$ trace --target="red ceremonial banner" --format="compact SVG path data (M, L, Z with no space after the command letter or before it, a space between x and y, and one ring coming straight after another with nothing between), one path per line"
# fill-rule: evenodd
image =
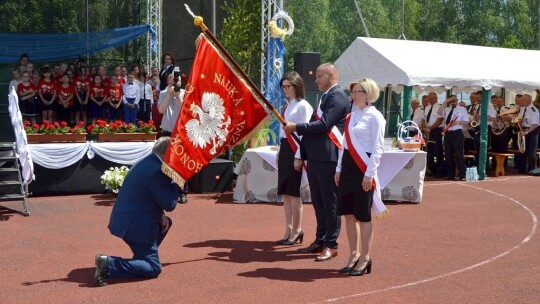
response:
M249 83L213 42L203 32L200 36L193 65L187 85L181 112L171 136L171 141L163 160L162 171L181 185L197 173L213 159L234 146L253 130L268 114L266 105L262 99L261 94L255 94L256 88L250 87Z

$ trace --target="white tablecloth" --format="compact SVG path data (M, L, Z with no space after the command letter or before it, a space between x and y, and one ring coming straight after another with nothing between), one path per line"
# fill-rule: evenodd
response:
M277 195L277 165L276 161L277 151L276 147L269 146L246 150L241 160L235 168L235 172L238 176L233 195L234 201L239 203L254 202L282 202L282 197ZM386 151L383 155L378 171L380 185L382 189L382 196L383 200L415 202L419 203L422 199L426 162L426 153L422 151L418 152L405 152L397 150L394 151ZM303 202L311 201L307 179L304 173L301 189L301 198Z
M109 161L125 165L131 165L150 154L155 143L153 142L87 142L85 143L62 143L40 144L29 144L28 149L32 158L33 162L43 167L50 169L59 169L67 167L76 163L86 156L91 160L96 154Z

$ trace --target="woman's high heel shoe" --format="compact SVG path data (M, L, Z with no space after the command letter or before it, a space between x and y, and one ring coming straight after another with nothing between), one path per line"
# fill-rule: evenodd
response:
M344 267L340 269L339 268L339 273L348 273L352 271L357 265L360 259L361 258L358 258L351 267Z
M284 242L288 241L288 240L290 237L290 235L285 238L275 241L276 244L283 245Z
M363 269L359 270L352 270L349 272L349 276L361 276L365 274L370 274L371 272L372 265L372 261L373 260L369 259L366 265Z
M282 243L282 245L293 245L297 243L302 244L303 242L304 233L302 230L296 237L294 240L287 240Z
M287 239L281 239L274 242L277 244L282 245L284 244L282 243L289 240Z

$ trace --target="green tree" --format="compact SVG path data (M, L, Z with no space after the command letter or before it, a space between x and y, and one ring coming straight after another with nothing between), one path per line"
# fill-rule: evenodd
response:
M336 31L330 22L330 0L322 0L300 1L289 0L284 2L285 7L291 17L295 23L295 30L291 37L286 40L287 54L288 54L287 63L289 70L293 67L293 54L297 52L321 52L321 62L326 62L332 60L331 56L334 52L335 46Z
M227 16L223 21L223 29L220 34L220 41L250 78L256 85L260 85L260 56L261 52L260 43L261 26L260 22L261 8L261 2L249 0L236 0L234 1L224 1L223 10Z

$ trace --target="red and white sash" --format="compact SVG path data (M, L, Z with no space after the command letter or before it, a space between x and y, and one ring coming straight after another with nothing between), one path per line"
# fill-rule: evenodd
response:
M347 143L348 149L353 159L362 172L365 174L369 157L365 151L361 146L355 136L350 135L355 133L353 133L353 125L350 125L350 122L352 115L357 115L358 112L354 112L347 115L345 125L345 139ZM376 172L372 181L372 185L375 191L374 192L373 200L372 209L376 217L379 219L383 217L389 213L387 209L382 201L381 194L381 190L379 186L379 182L378 177Z
M327 134L331 141L340 149L342 148L343 136L336 126L333 126L333 128L327 132ZM319 103L319 105L315 114L316 119L319 121L323 114Z
M286 134L286 138L294 153L295 153L295 155L299 148L299 143L294 140L291 134L287 133L284 134ZM285 118L286 109L288 108L288 102L284 107L283 109L282 116Z
M286 133L285 132L286 138L294 154L296 155L297 152L300 147L300 143L293 139L292 134ZM285 117L286 110L288 106L288 103L286 103L283 109L282 116L284 119ZM302 163L302 168L305 170L307 170L307 162L303 160ZM295 133L297 136L297 138L299 138L297 133L295 131Z

